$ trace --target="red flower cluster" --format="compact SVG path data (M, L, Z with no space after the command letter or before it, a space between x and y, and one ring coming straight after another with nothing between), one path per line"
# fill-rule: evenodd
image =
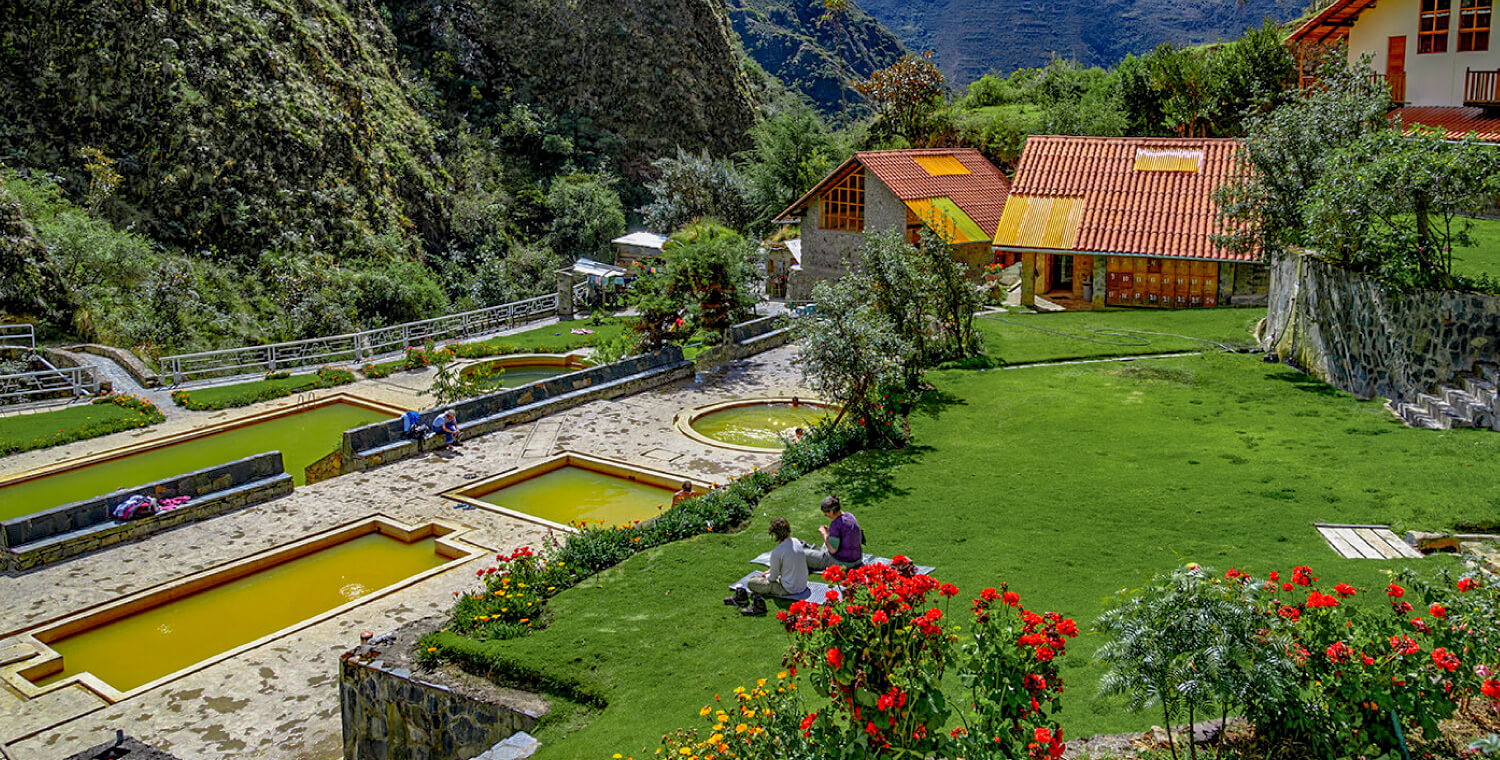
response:
M1329 646L1325 653L1329 661L1333 663L1340 663L1349 660L1352 656L1352 651L1344 641L1340 640Z
M1060 727L1055 731L1047 727L1035 728L1033 735L1033 741L1027 744L1029 756L1036 760L1055 760L1061 757L1065 749L1065 745L1062 740L1062 733Z
M1481 686L1481 693L1486 696L1496 700L1500 700L1500 680L1490 679L1486 679Z
M1391 583L1388 587L1387 592L1387 596L1393 599L1404 597L1405 589L1396 583Z
M497 562L504 563L515 561L524 558L534 557L538 555L528 546L523 546L508 554L497 554L496 557Z
M1313 589L1310 593L1305 605L1308 609L1326 608L1330 608L1339 606L1339 601L1335 596L1329 595Z
M1335 585L1334 591L1336 595L1342 598L1348 598L1354 596L1356 592L1355 588L1346 583L1339 583Z
M1390 636L1390 645L1393 650L1402 655L1412 655L1417 653L1420 649L1419 644L1407 635Z
M1466 593L1478 586L1477 581L1471 577L1464 577L1459 580L1457 584L1457 588L1461 593Z
M1433 650L1431 656L1434 664L1445 671L1452 672L1456 670L1461 663L1458 658L1443 647L1438 647Z
M1317 580L1317 577L1311 575L1311 568L1304 566L1298 566L1293 568L1292 579L1292 583L1305 587Z

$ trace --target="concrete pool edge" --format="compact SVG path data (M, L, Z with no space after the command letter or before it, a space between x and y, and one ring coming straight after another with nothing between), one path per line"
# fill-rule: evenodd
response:
M494 492L523 481L569 466L644 483L676 492L684 482L691 482L698 493L706 492L711 486L699 479L619 460L573 451L563 451L550 457L523 467L512 467L476 481L469 482L440 492L439 496L462 504L571 534L581 532L575 526L564 524L481 500L477 497Z
M530 366L567 369L571 372L584 370L597 366L579 351L565 353L521 353L482 358L464 362L456 368L462 374L480 367L487 367L513 365L520 367Z
M838 405L815 397L789 396L767 396L765 397L749 397L716 402L680 411L674 417L673 426L681 434L697 442L714 447L741 452L769 455L779 455L785 448L769 448L748 446L720 441L701 434L692 427L692 423L700 418L716 412L740 407L779 404L791 405L795 399L798 404L835 411L839 409Z
M405 409L352 394L339 392L310 401L262 411L203 427L195 428L143 441L139 441L76 458L35 468L0 478L0 490L13 485L54 475L142 453L151 449L173 445L294 414L340 403L347 404L399 417Z
M77 684L107 704L115 704L334 617L418 583L488 553L486 548L460 539L473 528L437 518L414 526L379 513L269 549L57 619L0 635L15 636L16 643L33 650L0 666L0 679L27 701ZM435 553L447 561L340 605L204 659L129 690L119 690L86 671L40 687L31 682L62 669L62 657L47 644L201 592L372 533L380 533L409 544L433 536Z

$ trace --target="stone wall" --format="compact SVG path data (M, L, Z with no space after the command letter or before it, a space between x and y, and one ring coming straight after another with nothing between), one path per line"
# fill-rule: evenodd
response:
M64 505L0 523L0 570L18 573L78 555L174 528L285 495L293 491L293 478L284 472L280 451L274 451L83 501ZM112 517L113 508L137 493L161 499L189 495L193 500L174 510L118 524Z
M791 338L791 326L784 324L784 318L779 316L756 318L731 327L727 342L703 351L696 356L694 362L699 369L706 368L750 356L785 345Z
M788 300L807 301L811 299L811 287L816 281L837 279L847 272L843 261L856 259L864 240L864 233L821 229L821 199L814 199L809 204L801 224L802 255L800 269L794 269L789 280ZM882 232L894 229L904 231L907 217L907 206L871 173L865 171L865 232Z
M1262 336L1262 347L1281 359L1360 398L1382 397L1406 402L1463 372L1472 370L1475 362L1500 360L1500 297L1441 291L1402 294L1388 291L1377 280L1347 271L1305 255L1289 257L1271 264L1268 318Z
M159 375L148 365L134 353L125 349L97 344L81 344L68 347L70 351L92 354L110 359L125 369L128 374L144 387L150 388L159 386L161 382Z
M500 687L487 680L447 667L437 670L423 669L412 662L408 654L422 633L436 629L441 620L432 618L416 621L348 652L340 658L339 688L344 744L344 760L468 760L487 753L497 744L518 732L531 731L550 708L546 700L536 695Z
M551 378L524 386L505 390L422 412L419 424L426 425L449 408L453 409L463 435L467 437L484 434L529 421L590 401L627 395L694 376L694 364L685 360L680 346L668 346L657 351ZM394 419L353 429L344 433L340 454L343 472L350 472L399 460L445 445L442 436L433 436L422 442L402 439L402 420Z

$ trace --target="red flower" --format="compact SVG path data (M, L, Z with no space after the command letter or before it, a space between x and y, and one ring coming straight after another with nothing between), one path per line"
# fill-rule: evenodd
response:
M950 733L950 738L956 739L967 734L966 728L961 727L955 727Z
M1403 597L1406 591L1399 585L1395 583L1391 583L1388 587L1387 592L1387 596L1394 599Z
M841 583L844 579L844 575L843 568L836 564L829 567L822 572L822 578L827 582L835 584Z
M1389 642L1393 650L1403 655L1411 655L1419 652L1419 645L1412 639L1405 635L1391 636Z
M807 714L800 724L800 728L804 733L804 737L808 736L810 732L810 728L814 722L817 716L816 712Z
M1500 700L1500 680L1488 679L1483 682L1481 689L1481 693L1493 699Z
M1457 657L1444 648L1439 647L1434 649L1431 655L1434 664L1446 671L1451 672L1459 668L1460 662Z
M1012 591L1008 591L1003 594L1003 602L1009 606L1016 607L1019 603L1019 594Z
M1318 579L1311 575L1311 569L1302 565L1294 568L1292 576L1292 582L1301 586L1308 586L1313 581Z
M1399 612L1397 613L1404 614L1410 612L1414 609L1411 604L1404 601L1393 603L1393 608Z
M1355 595L1356 591L1353 587L1346 583L1340 583L1335 586L1334 591L1340 597L1347 598Z
M1035 729L1034 736L1035 741L1040 744L1051 744L1053 739L1051 730L1045 727Z
M873 737L879 735L879 730L872 721L867 723L867 725L865 728L865 732L869 735Z
M1309 608L1314 608L1337 607L1339 604L1338 600L1333 596L1314 590L1309 595L1306 605Z
M1292 583L1287 582L1282 584L1281 589L1283 591L1288 592L1292 591L1294 587Z
M1269 575L1269 581L1273 583L1280 583L1280 577L1278 572L1272 571Z
M1446 618L1446 609L1441 603L1433 603L1429 608L1430 614L1437 618Z
M993 588L986 588L981 593L981 599L987 602L992 602L999 596L998 592Z
M943 584L940 588L940 594L945 597L951 597L956 595L959 593L959 589L955 585L949 584Z
M829 665L835 669L841 668L843 660L842 655L839 649L835 647L828 650L826 654L826 660Z
M1466 593L1474 588L1479 584L1471 577L1464 577L1459 580L1457 585L1458 591Z
M1347 660L1351 655L1351 649L1342 641L1336 641L1334 644L1328 647L1325 653L1330 662L1337 663Z
M1049 662L1054 658L1055 654L1054 650L1046 646L1041 646L1036 649L1036 656L1039 661L1044 662Z
M1078 633L1078 629L1075 622L1071 619L1063 619L1058 625L1058 630L1060 634L1069 638L1077 637Z
M889 619L885 612L881 610L877 610L871 617L871 621L877 625L887 623Z
M1286 619L1292 622L1297 622L1300 617L1300 612L1297 608L1289 606L1283 606L1278 611L1279 614Z
M1415 618L1410 621L1413 628L1418 631L1424 633L1430 632L1430 630L1426 623L1420 618Z

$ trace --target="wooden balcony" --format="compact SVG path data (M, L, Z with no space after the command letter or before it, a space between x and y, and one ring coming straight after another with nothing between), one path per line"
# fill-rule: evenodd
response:
M1464 106L1494 109L1500 108L1500 70L1476 70L1466 69L1466 76L1464 94Z
M1371 74L1372 79L1387 85L1389 89L1392 104L1404 105L1407 101L1406 96L1406 76L1405 72L1390 74Z

